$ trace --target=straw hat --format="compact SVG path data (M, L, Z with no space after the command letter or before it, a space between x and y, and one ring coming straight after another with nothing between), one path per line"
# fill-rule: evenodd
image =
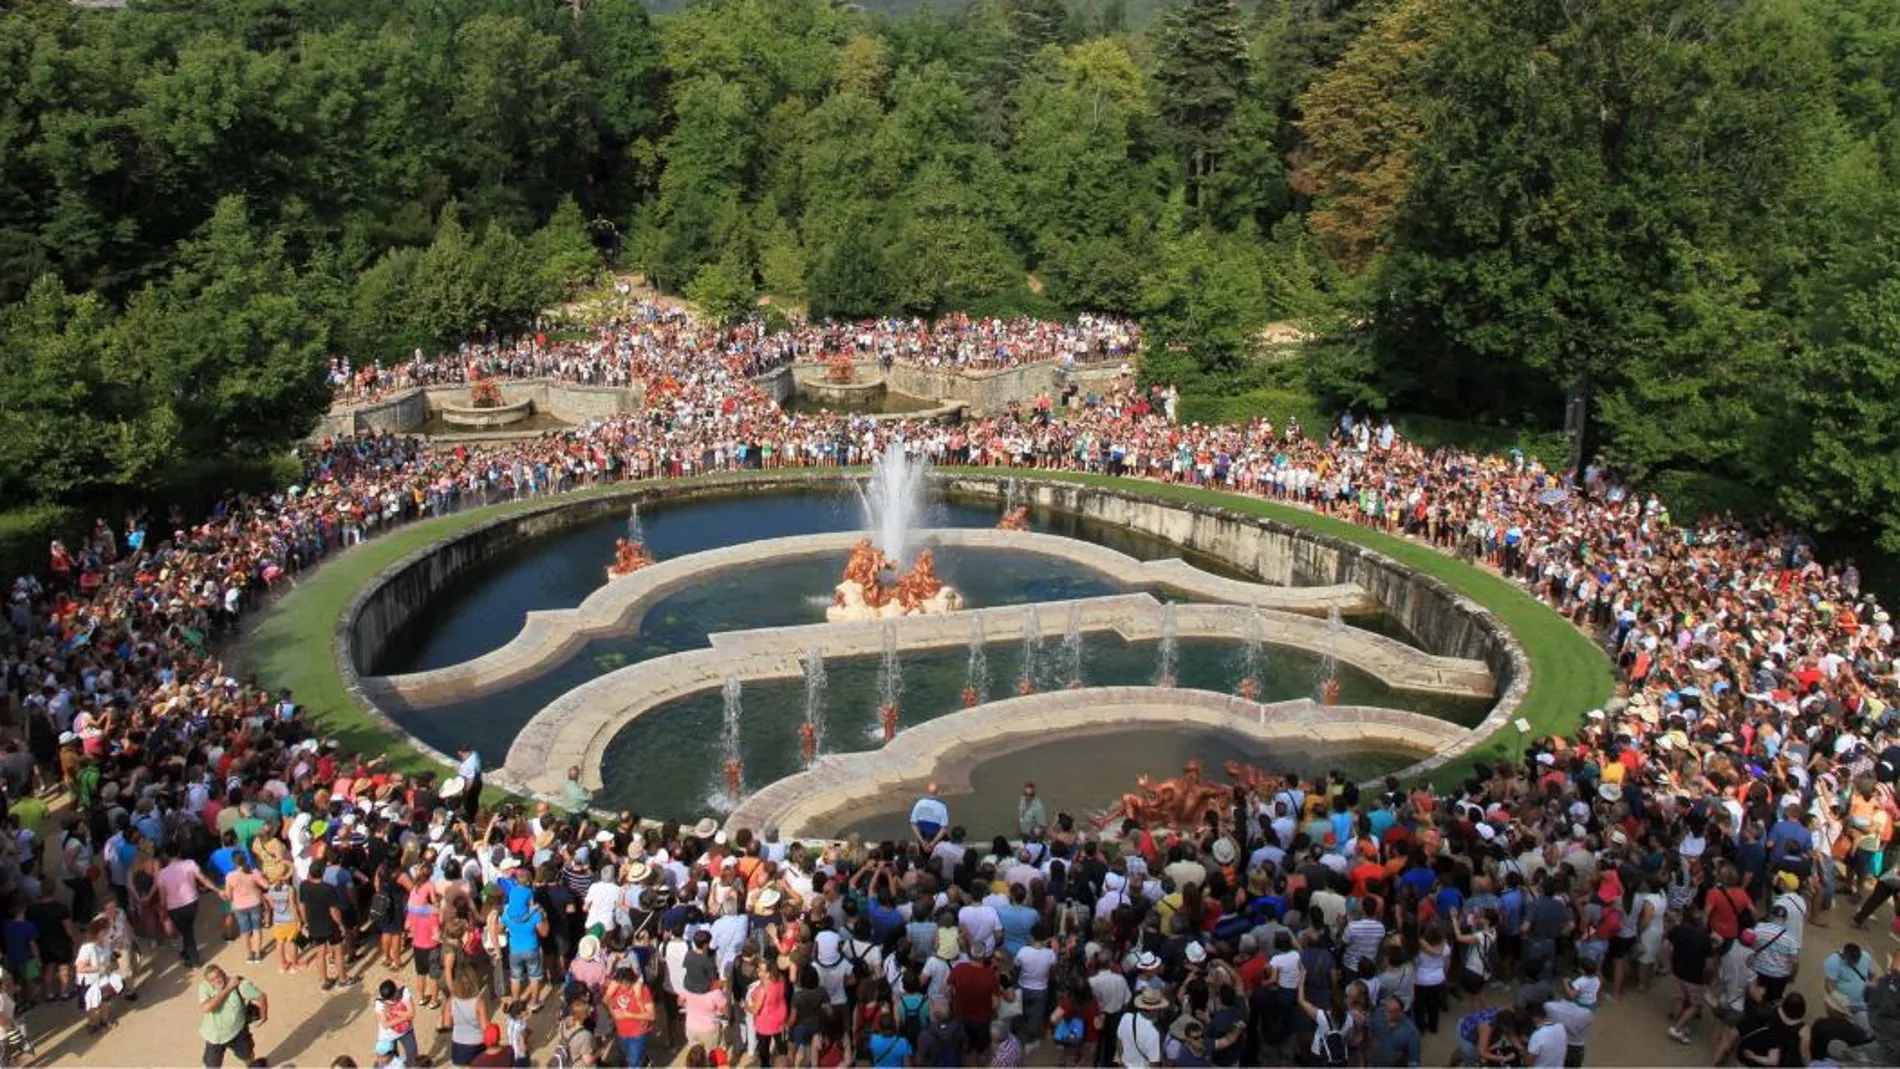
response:
M705 817L700 820L689 830L692 837L702 839L708 839L714 836L718 830L718 825L716 820L710 817Z
M1168 1008L1168 1001L1158 990L1150 988L1142 991L1135 999L1134 1005L1137 1010L1146 1011L1162 1011Z
M464 791L466 784L460 776L452 776L444 782L439 793L440 798L445 800L457 797Z

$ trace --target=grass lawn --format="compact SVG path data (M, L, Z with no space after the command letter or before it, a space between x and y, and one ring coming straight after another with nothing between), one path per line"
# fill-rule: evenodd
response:
M544 505L546 497L476 509L411 524L331 559L274 602L246 637L239 654L256 680L272 689L288 687L324 732L357 753L383 753L394 767L412 771L432 767L418 749L381 727L351 699L336 668L336 628L345 609L360 588L387 567L431 543L489 520ZM1492 611L1525 647L1533 681L1518 714L1530 720L1535 735L1573 732L1586 709L1603 704L1612 690L1611 665L1601 649L1561 617L1508 581L1413 542L1284 505L1235 494L1100 475L1046 472L1036 478L1103 487L1260 516L1356 542L1439 580ZM1472 761L1518 755L1521 739L1509 728L1472 751ZM584 489L564 497L575 501L626 489L629 484ZM1469 765L1462 762L1439 778L1453 783ZM944 473L997 474L995 469L950 469ZM784 477L808 475L809 471L787 470ZM748 473L747 482L775 474ZM487 755L495 765L502 755Z

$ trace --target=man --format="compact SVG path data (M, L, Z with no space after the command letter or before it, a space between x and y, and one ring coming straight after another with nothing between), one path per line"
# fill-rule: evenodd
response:
M584 812L591 807L594 793L580 783L580 766L571 766L567 769L566 778L562 788L562 807L574 813Z
M1025 782L1018 808L1018 828L1020 837L1026 839L1048 827L1046 807L1038 795L1035 782Z
M1800 992L1791 992L1777 1004L1770 1007L1765 1017L1746 1030L1740 1038L1736 1058L1742 1065L1783 1066L1800 1064L1805 999Z
M324 878L327 868L326 860L320 857L311 861L308 876L298 884L296 900L297 908L307 941L317 947L322 991L328 992L340 985L348 987L357 983L357 979L349 974L343 954L343 937L346 925L336 888Z
M210 1069L223 1066L226 1051L237 1055L243 1064L253 1066L268 1065L268 1060L257 1057L252 1029L263 1026L268 1020L269 1007L267 997L259 988L241 976L229 976L220 966L212 965L205 969L197 989L198 1004L201 1015L200 1033L204 1043L203 1064ZM248 1009L256 1006L257 1015L254 1021L250 1019Z
M1120 1022L1132 999L1132 990L1123 974L1111 966L1106 949L1097 948L1092 963L1092 969L1087 982L1097 1008L1103 1017L1102 1037L1099 1043L1097 1067L1112 1066L1115 1053L1115 1036Z
M949 970L947 985L951 1015L963 1027L965 1034L965 1053L979 1055L988 1051L990 1039L989 1025L1001 1003L1001 988L995 971L987 958L973 958L958 963Z
M473 749L465 746L458 749L457 754L459 761L457 776L463 783L463 790L460 796L460 808L464 819L473 825L479 808L483 784L482 777L483 766L479 753Z
M924 796L918 799L913 806L910 816L910 822L919 841L927 852L933 850L949 823L947 806L938 797L939 785L934 781L927 784Z
M1381 1000L1379 1011L1371 1015L1369 1022L1370 1042L1370 1065L1377 1067L1399 1067L1403 1069L1415 1069L1420 1065L1421 1041L1417 1027L1405 1010L1401 998L1395 994L1389 994Z
M1168 1010L1168 1001L1157 989L1143 990L1134 1002L1134 1012L1125 1014L1117 1026L1115 1037L1119 1065L1126 1069L1149 1069L1162 1064L1162 1032L1156 1021Z
M1680 922L1666 932L1665 941L1669 947L1670 967L1677 991L1673 1019L1668 1035L1679 1043L1687 1044L1693 1041L1688 1027L1701 1015L1704 1005L1704 991L1708 981L1714 946L1698 908L1692 902L1686 909Z
M1527 1044L1527 1051L1531 1058L1531 1064L1539 1069L1561 1069L1565 1065L1568 1046L1564 1026L1553 1020L1545 1002L1533 1002L1529 1009L1533 1027Z
M1594 1011L1569 998L1548 1001L1543 1008L1551 1019L1562 1026L1565 1032L1566 1051L1563 1064L1570 1069L1579 1069L1586 1064L1586 1056L1589 1032L1594 1019Z

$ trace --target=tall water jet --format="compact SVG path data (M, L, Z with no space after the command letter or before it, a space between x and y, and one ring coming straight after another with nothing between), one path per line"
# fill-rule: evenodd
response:
M881 631L882 657L877 682L879 703L878 710L883 742L888 745L895 737L899 714L899 700L903 686L896 628L892 623L886 622Z
M1250 701L1257 701L1264 691L1265 677L1265 622L1259 607L1255 604L1251 606L1243 631L1243 641L1239 659L1236 692L1239 696Z
M876 546L896 567L906 561L906 543L910 532L916 529L926 500L927 461L909 456L902 441L893 439L875 460L868 481L860 492L866 528Z
M636 504L630 506L625 536L617 540L613 562L606 569L608 579L618 578L635 572L653 563L652 554L645 548L643 529L638 512L638 508Z
M1176 684L1176 666L1178 658L1178 638L1174 603L1168 601L1163 608L1160 640L1158 645L1156 683L1160 687L1173 688Z
M723 685L723 709L721 739L722 767L729 811L737 807L743 797L743 766L741 750L740 730L742 710L742 687L739 678L727 677Z
M1321 704L1330 706L1337 702L1340 688L1339 677L1339 651L1344 629L1339 607L1335 606L1329 609L1326 632L1317 669L1319 699Z
M1023 636L1021 673L1017 692L1023 696L1035 692L1041 650L1042 628L1038 605L1032 604L1027 607Z
M985 630L981 614L973 614L971 620L969 654L966 682L962 695L963 708L973 708L987 700L989 677L987 662Z
M1003 515L998 524L999 529L1009 531L1028 531L1028 507L1022 503L1019 483L1014 477L1005 481Z
M643 524L638 509L638 503L630 504L628 517L626 523L626 532L625 537L630 541L638 543L644 543Z
M824 739L824 717L827 680L821 651L815 647L805 651L800 661L805 683L805 699L804 720L799 729L802 763L807 769L813 765L822 751Z
M1084 656L1081 605L1072 602L1068 610L1066 626L1061 649L1063 666L1067 679L1067 686L1071 689L1080 689L1083 685L1083 668Z

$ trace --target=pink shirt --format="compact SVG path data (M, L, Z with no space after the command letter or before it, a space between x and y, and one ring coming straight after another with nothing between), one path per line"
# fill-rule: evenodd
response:
M175 859L159 871L157 882L162 906L168 910L186 907L196 902L200 896L197 881L201 871L196 863L187 859Z
M686 1032L693 1034L704 1034L716 1032L720 1029L718 1018L727 1007L727 997L721 989L715 987L704 993L697 994L686 992L678 996L684 1011Z
M227 874L225 885L230 897L231 905L234 910L255 909L263 904L263 892L266 885L261 875L254 872L246 872L235 870Z

